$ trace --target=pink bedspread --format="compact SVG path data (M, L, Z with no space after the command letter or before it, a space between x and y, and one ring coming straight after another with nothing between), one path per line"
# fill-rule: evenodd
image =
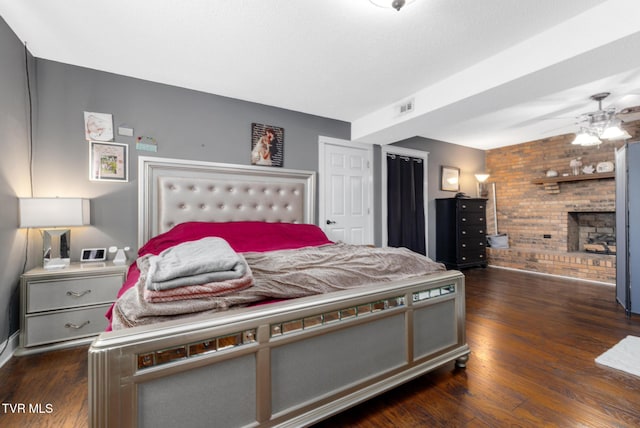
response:
M305 224L250 222L228 222L220 223L198 222L187 222L178 225L167 232L150 239L138 252L139 257L148 254L158 254L168 248L184 242L197 240L205 237L216 236L225 239L236 252L261 252L286 249L292 249L324 245L332 243L317 225ZM136 284L140 275L137 264L133 263L129 268L125 282L119 291L117 297L119 297ZM111 321L113 307L107 311L106 317ZM106 331L112 330L110 321Z

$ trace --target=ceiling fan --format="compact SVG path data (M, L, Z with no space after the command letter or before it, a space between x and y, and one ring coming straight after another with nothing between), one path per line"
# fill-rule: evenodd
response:
M603 92L592 95L590 98L598 103L598 110L580 115L578 118L578 123L580 130L577 134L572 144L584 146L592 146L601 144L603 140L617 141L631 138L631 135L621 127L623 121L629 121L632 116L640 116L640 113L634 112L630 108L624 109L618 113L614 107L602 108L602 101L611 94L608 92Z

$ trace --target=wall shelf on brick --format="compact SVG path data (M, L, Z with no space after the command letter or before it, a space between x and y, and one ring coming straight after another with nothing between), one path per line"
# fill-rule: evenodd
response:
M548 177L532 180L532 184L539 184L544 186L546 192L552 194L556 194L560 193L559 184L565 182L574 182L601 179L615 179L615 172L607 172L605 173L599 173L575 175L566 176Z

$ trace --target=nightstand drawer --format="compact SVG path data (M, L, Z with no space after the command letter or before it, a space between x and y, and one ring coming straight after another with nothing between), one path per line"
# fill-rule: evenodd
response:
M77 309L65 311L52 312L39 315L28 316L25 318L26 328L25 346L32 346L90 336L103 332L107 326L107 321L105 317L106 312L110 306L109 304L89 308Z
M123 278L122 274L66 279L60 279L53 281L29 281L27 285L28 294L27 305L27 313L49 310L68 308L111 302L115 299L117 293L122 284Z

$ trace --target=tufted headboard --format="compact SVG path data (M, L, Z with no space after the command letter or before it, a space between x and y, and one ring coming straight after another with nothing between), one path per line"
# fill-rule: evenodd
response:
M140 247L152 237L167 231L177 224L189 221L257 221L303 223L315 223L315 172L266 167L237 165L152 157L139 157L138 164L139 179L138 206L138 246Z

